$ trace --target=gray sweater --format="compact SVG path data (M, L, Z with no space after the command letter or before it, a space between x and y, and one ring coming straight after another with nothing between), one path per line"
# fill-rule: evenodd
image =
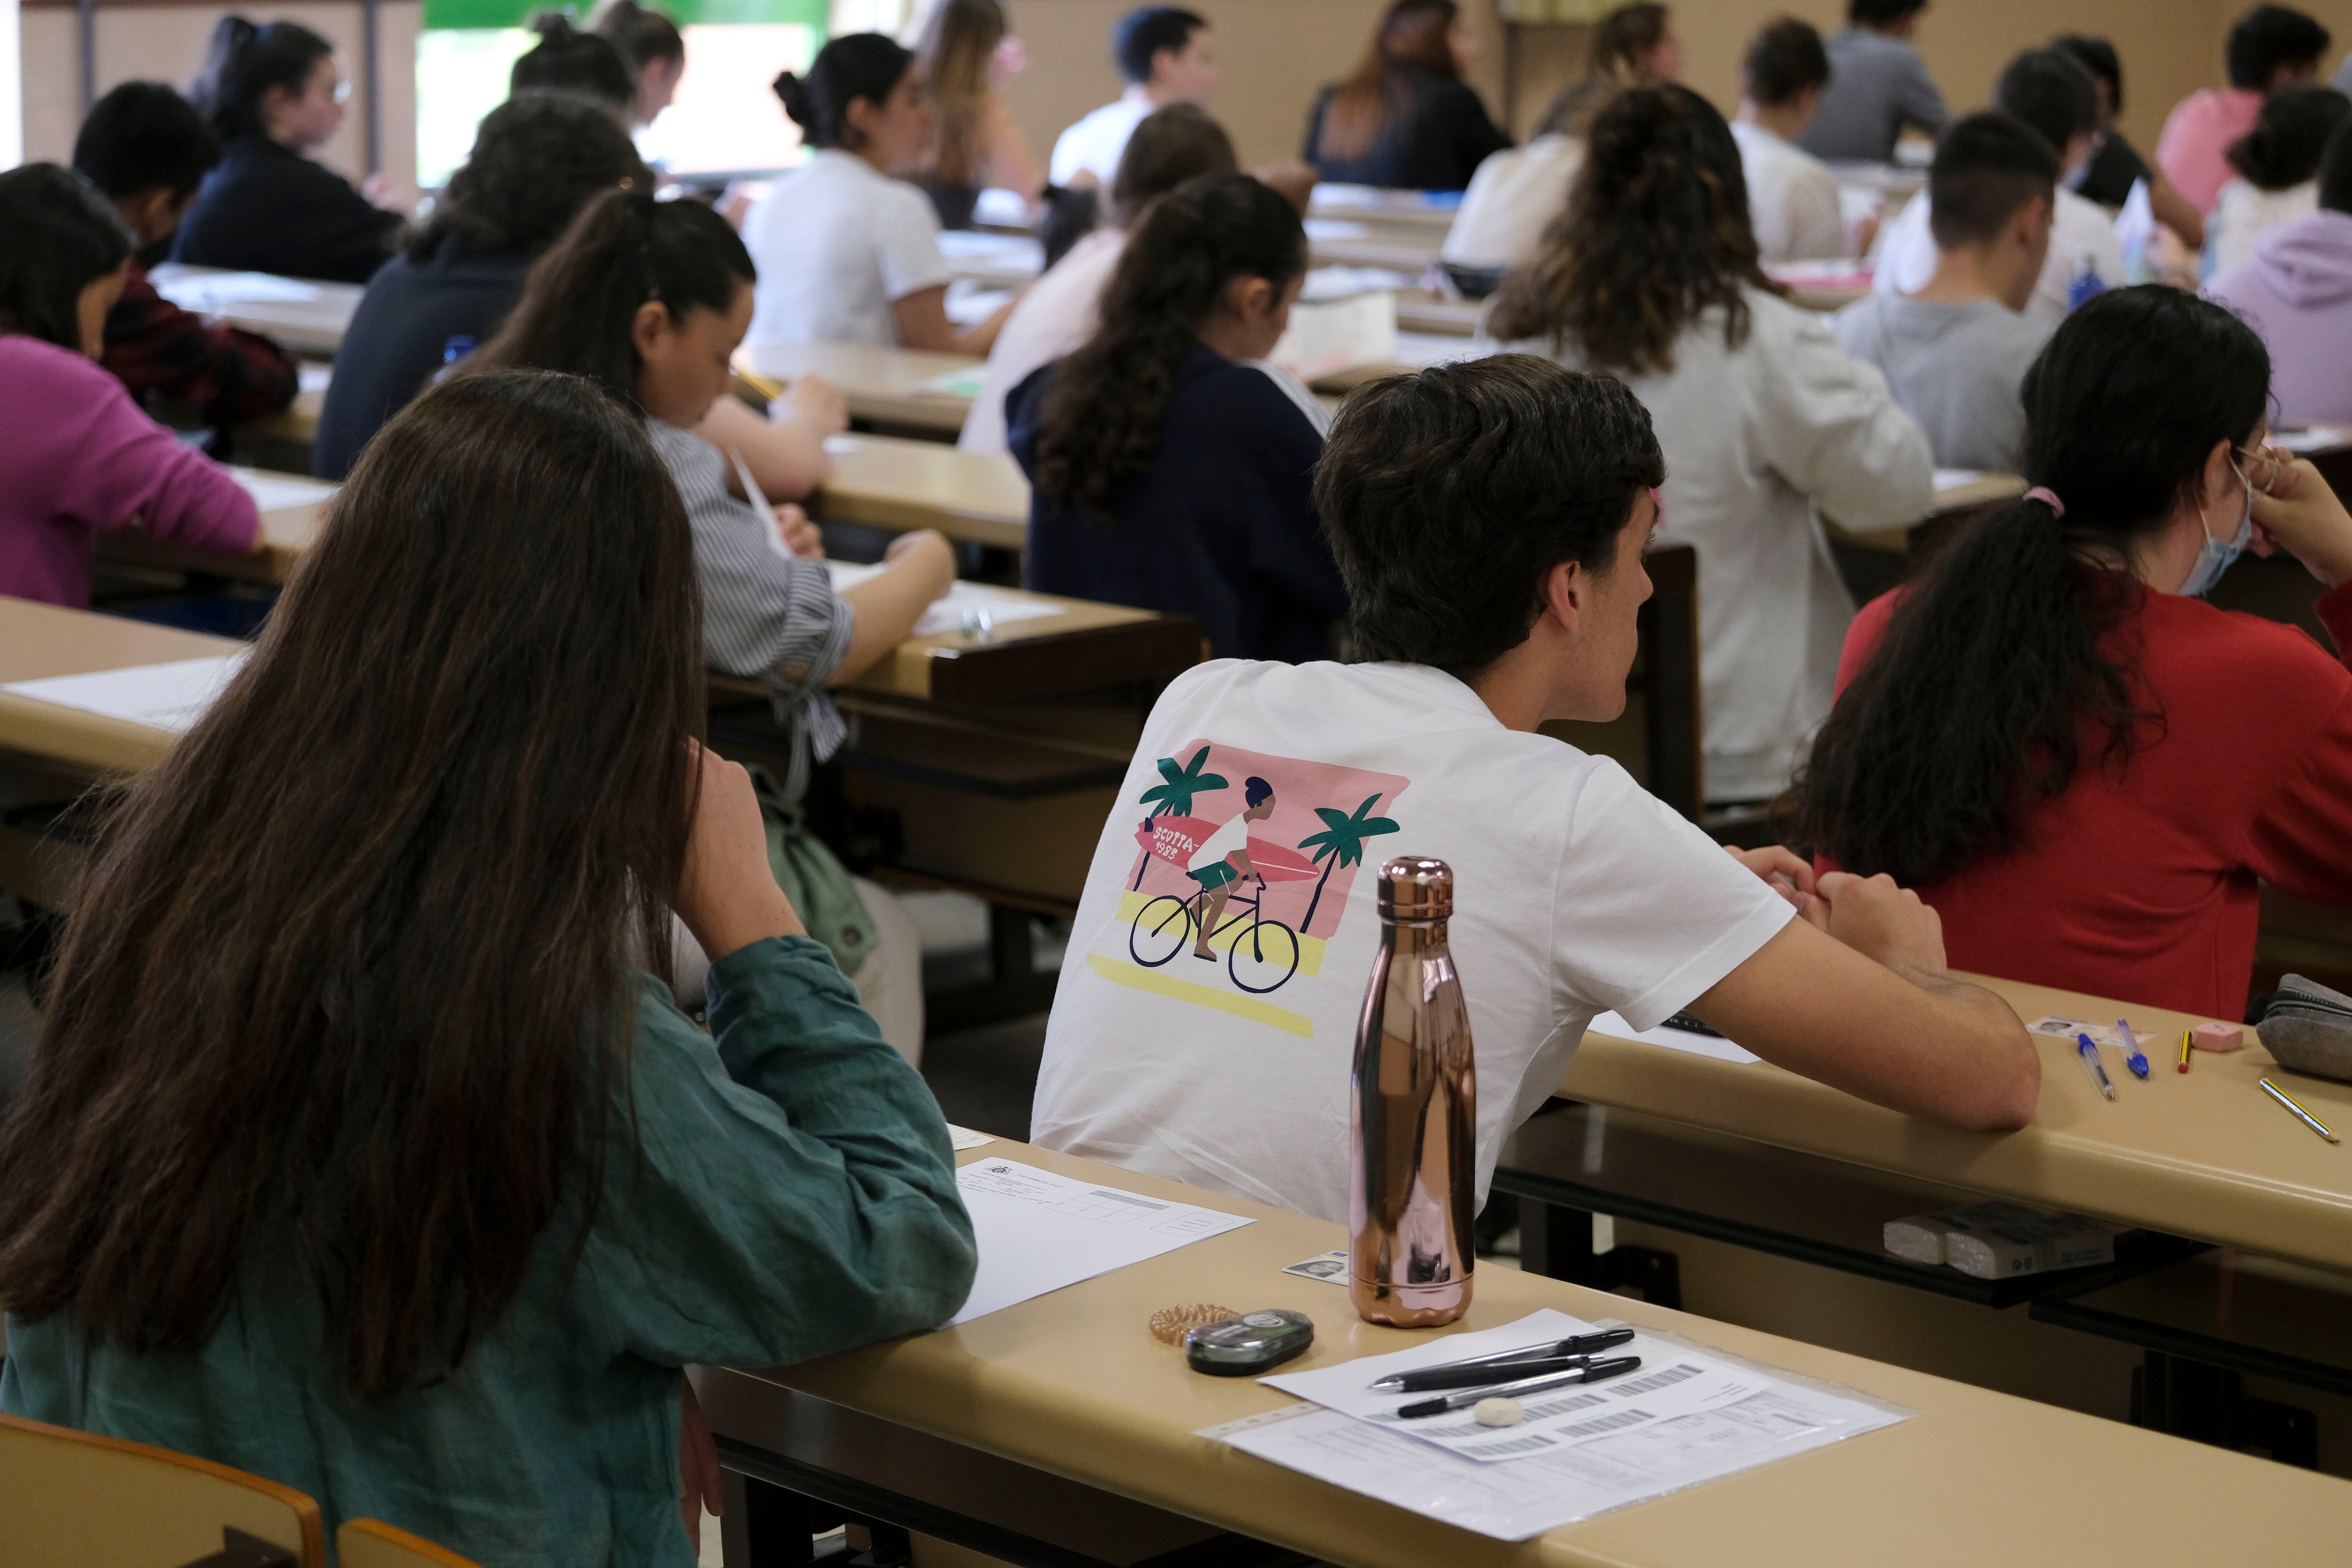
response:
M1926 300L1886 293L1872 293L1839 310L1830 328L1848 354L1882 371L1900 405L1926 430L1938 468L2015 472L2021 460L2025 419L2021 393L2021 380L2055 324L1988 299L1963 303Z

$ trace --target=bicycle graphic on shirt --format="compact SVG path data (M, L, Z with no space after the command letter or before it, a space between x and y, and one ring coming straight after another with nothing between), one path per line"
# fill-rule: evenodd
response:
M1301 953L1297 934L1289 926L1261 915L1267 881L1254 872L1246 880L1255 883L1257 893L1245 900L1236 893L1227 901L1244 910L1200 935L1203 945L1241 926L1248 928L1232 938L1225 966L1237 988L1258 995L1276 990L1296 973ZM1205 886L1186 898L1164 893L1148 902L1132 921L1129 946L1133 960L1145 968L1160 968L1196 945L1193 939L1213 890Z

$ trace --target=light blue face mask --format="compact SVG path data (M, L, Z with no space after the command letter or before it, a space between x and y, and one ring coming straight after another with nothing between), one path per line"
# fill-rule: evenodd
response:
M2212 589L2251 542L2252 533L2251 505L2252 488L2233 458L2231 468L2240 479L2243 495L2242 517L2232 539L2225 543L2211 537L2208 530L2201 544L2196 566L2179 592L2185 596L2202 596ZM2200 512L2200 529L2205 527Z

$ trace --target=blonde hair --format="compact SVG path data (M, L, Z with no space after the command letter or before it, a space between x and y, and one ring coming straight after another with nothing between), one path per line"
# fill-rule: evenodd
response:
M942 184L961 185L977 183L982 157L979 132L989 91L989 75L993 55L1010 28L999 0L939 0L924 25L917 47L940 118L940 140L933 174Z

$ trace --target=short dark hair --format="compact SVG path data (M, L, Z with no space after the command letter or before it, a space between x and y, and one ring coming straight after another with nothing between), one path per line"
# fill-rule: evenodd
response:
M1150 80L1154 57L1162 49L1181 53L1187 46L1193 33L1210 26L1204 16L1177 6L1147 5L1127 13L1113 27L1112 58L1124 79L1140 85Z
M580 94L616 111L625 111L635 99L635 78L615 45L604 36L576 30L562 12L550 11L536 16L530 24L541 41L515 59L509 72L509 92L562 91Z
M2319 179L2318 205L2324 210L2352 214L2352 121L2348 121L2331 136L2322 163Z
M1244 779L1244 805L1253 809L1275 793L1269 783L1263 778L1254 775Z
M2228 164L2259 189L2277 192L2315 177L2332 136L2352 114L2352 101L2330 87L2313 85L2284 89L2266 97L2252 129L2225 151Z
M80 353L79 302L83 289L121 266L131 251L131 238L112 203L81 174L56 163L37 162L0 174L0 331L14 331Z
M2041 135L2062 159L2072 138L2095 132L2098 124L2096 90L2089 71L2068 53L2053 47L2022 52L2011 61L1997 82L1992 105L2014 116Z
M2244 90L2267 90L2279 68L2315 64L2330 46L2331 33L2313 17L2290 7L2263 4L2249 10L2232 26L2225 47L2225 64L2231 86Z
M774 78L772 88L810 146L818 149L849 145L847 114L856 100L866 99L879 109L916 60L915 54L884 34L870 32L836 37L824 46L804 77L786 69Z
M2119 55L2111 41L2104 37L2070 34L2053 39L2049 47L2062 51L2076 61L2097 81L2103 81L2108 86L2112 110L2120 113L2124 104L2124 92Z
M1948 127L1937 142L1929 175L1930 228L1938 247L1950 250L1992 240L2021 207L2033 199L2053 200L2060 163L2045 139L2010 113L1995 110L1970 114Z
M1348 591L1358 657L1428 665L1466 679L1524 642L1540 610L1543 578L1560 563L1607 572L1640 491L1664 482L1664 462L1646 409L1615 377L1571 371L1538 355L1504 354L1373 382L1350 396L1338 416L1316 474L1313 499Z
M1743 61L1742 75L1746 95L1761 106L1773 107L1791 103L1808 89L1827 85L1832 71L1818 30L1800 18L1782 17L1767 25L1756 35Z
M177 201L189 197L222 156L218 139L195 109L173 88L158 82L125 81L99 100L79 131L73 152L73 167L110 197L118 199L167 188Z
M1848 14L1850 23L1861 26L1882 26L1896 23L1927 8L1927 0L1849 0Z

